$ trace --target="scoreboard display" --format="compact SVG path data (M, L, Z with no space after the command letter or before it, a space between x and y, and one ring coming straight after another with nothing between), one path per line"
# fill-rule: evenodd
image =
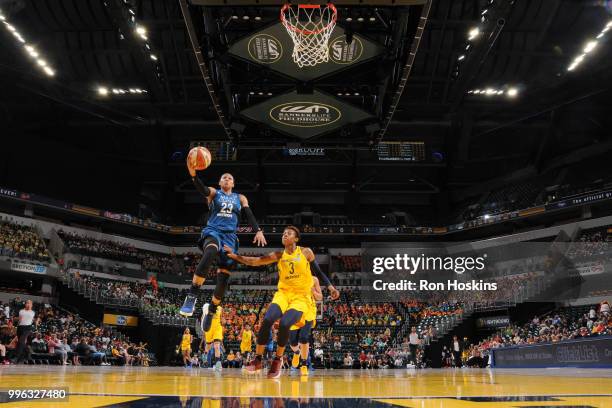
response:
M378 159L386 161L425 161L425 142L405 141L388 141L386 142L380 142L377 149Z

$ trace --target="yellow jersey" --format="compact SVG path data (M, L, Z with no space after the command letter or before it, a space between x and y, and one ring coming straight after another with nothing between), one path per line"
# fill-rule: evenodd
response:
M218 306L212 320L212 325L221 325L222 306Z
M245 345L250 345L252 342L252 331L250 330L243 330L242 334L242 338L241 343Z
M283 250L282 256L277 265L279 274L278 289L297 293L310 294L313 286L313 281L309 263L305 256L302 252L301 247L297 246L294 252L290 254Z
M186 350L191 348L192 336L189 334L183 334L181 342L181 348L182 350Z

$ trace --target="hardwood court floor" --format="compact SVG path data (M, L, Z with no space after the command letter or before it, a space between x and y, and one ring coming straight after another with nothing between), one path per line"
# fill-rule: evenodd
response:
M0 371L0 406L5 407L100 407L104 406L127 407L171 406L184 407L324 407L338 408L363 407L517 407L612 407L612 369L533 369L491 370L487 369L367 370L317 370L305 379L285 372L279 380L268 380L262 375L250 376L237 369L225 369L221 374L207 369L105 367L14 366L1 366ZM35 401L7 402L6 389L14 388L68 387L69 402Z

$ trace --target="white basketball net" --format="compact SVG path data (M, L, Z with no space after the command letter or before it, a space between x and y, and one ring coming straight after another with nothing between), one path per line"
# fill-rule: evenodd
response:
M294 62L301 68L305 66L313 66L323 62L328 62L329 58L329 50L328 43L332 32L336 25L337 11L333 4L329 3L323 6L306 4L301 4L297 6L292 6L286 3L281 10L281 20L295 44L292 55Z

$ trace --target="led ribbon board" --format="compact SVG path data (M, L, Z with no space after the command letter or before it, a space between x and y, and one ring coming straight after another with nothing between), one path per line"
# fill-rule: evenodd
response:
M351 44L347 44L345 38L345 30L337 25L331 35L328 45L330 49L328 62L324 62L312 67L298 67L292 58L293 42L282 24L279 23L254 33L238 41L230 47L229 54L254 63L268 66L269 68L287 76L304 81L312 80L361 63L381 55L384 51L383 47L355 33Z

